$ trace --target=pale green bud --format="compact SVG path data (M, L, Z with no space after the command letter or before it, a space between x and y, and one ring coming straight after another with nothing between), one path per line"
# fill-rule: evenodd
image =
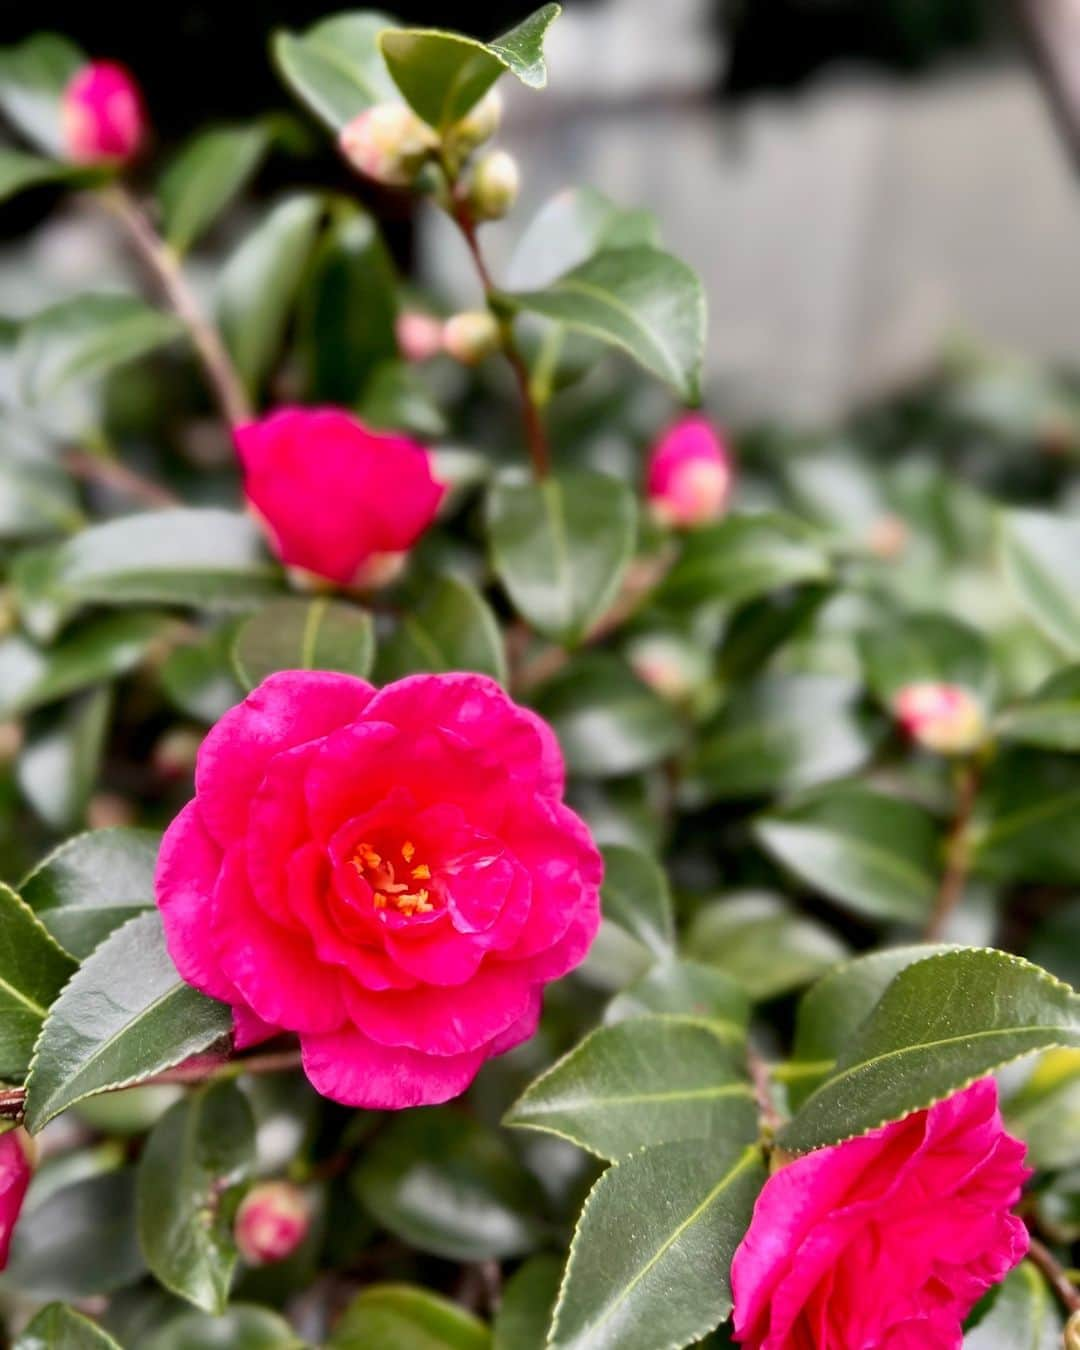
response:
M443 346L448 355L466 365L475 365L498 349L500 338L497 322L492 314L485 310L464 312L453 316L446 321L443 330Z
M485 155L475 164L469 187L469 203L473 217L478 220L496 220L506 215L517 199L520 183L520 177L517 161L505 150L494 150Z

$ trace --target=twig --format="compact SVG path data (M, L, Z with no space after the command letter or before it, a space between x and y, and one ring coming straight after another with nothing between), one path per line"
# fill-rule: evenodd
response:
M189 286L176 253L158 235L144 209L125 188L113 186L101 194L101 199L123 225L132 244L156 279L174 311L187 328L226 421L232 426L251 419L252 411L246 392L217 330L205 317L195 296Z
M1035 1237L1031 1236L1028 1256L1042 1273L1057 1295L1066 1309L1072 1314L1080 1309L1080 1293L1071 1281L1067 1272L1045 1245Z
M924 931L925 940L931 941L940 940L954 909L961 900L967 879L970 860L968 834L980 784L980 772L974 760L967 760L958 766L957 801L956 810L946 843L945 867L934 905Z
M769 1065L752 1046L748 1044L747 1053L747 1063L763 1129L767 1135L771 1136L775 1134L782 1124L782 1118L774 1100Z
M167 489L144 477L117 460L100 455L78 450L70 450L64 456L64 464L74 476L83 480L98 482L136 501L140 501L151 507L171 507L179 504L179 499Z

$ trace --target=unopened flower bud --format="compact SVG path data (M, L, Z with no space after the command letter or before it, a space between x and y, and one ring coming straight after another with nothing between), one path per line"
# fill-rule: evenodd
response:
M893 698L893 709L897 720L910 737L921 745L940 754L959 755L971 753L981 745L987 732L985 715L977 699L964 687L943 682L923 681L904 686Z
M475 365L498 349L499 343L499 331L497 322L492 314L487 311L469 311L452 316L443 326L443 345L446 353L465 365Z
M78 71L67 85L61 101L61 118L64 149L68 159L78 164L125 163L134 158L144 142L147 130L147 121L141 94L130 73L123 66L111 62L91 62Z
M307 1236L311 1221L311 1208L305 1193L294 1184L284 1181L259 1183L247 1194L237 1210L234 1226L234 1236L241 1255L249 1265L259 1265L282 1261L292 1254Z
M478 220L494 220L502 218L511 210L517 198L520 185L520 175L516 160L505 150L495 150L486 154L476 163L470 182L468 199L472 214Z
M167 732L159 738L153 750L152 761L155 770L162 778L173 779L184 778L192 773L203 737L192 728L178 727Z
M681 527L694 526L718 519L726 511L733 484L733 465L726 444L711 423L704 416L692 415L683 418L662 437L650 456L647 478L647 493L653 513L662 523Z
M119 794L110 792L101 792L93 794L88 803L86 813L87 826L92 829L102 829L133 825L136 819L136 809L132 802Z
M12 1237L31 1178L37 1155L37 1145L22 1127L0 1135L0 1271L6 1266Z
M401 354L406 361L420 363L430 360L442 350L443 336L443 322L435 316L418 311L405 311L396 318L395 333Z
M910 529L901 517L891 513L887 513L874 520L867 533L866 544L869 552L876 557L889 562L903 554L910 540Z
M677 703L685 701L702 685L708 674L707 662L697 647L676 637L653 633L636 640L629 650L630 665L638 677L664 699Z
M498 130L502 115L502 98L494 86L467 114L449 129L446 139L456 153L462 156L489 140Z
M0 766L7 764L15 760L21 750L24 739L24 731L21 723L14 720L0 721Z
M1065 1328L1064 1337L1064 1344L1065 1350L1080 1350L1080 1311L1076 1311L1071 1316Z
M367 109L346 125L340 134L339 145L347 161L361 173L385 185L402 187L411 186L437 144L434 132L403 103L387 102Z

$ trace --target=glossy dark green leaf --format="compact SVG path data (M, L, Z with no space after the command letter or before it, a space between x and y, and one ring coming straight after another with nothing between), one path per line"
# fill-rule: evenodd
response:
M604 861L604 876L601 893L602 909L605 918L618 924L658 957L663 958L671 954L675 941L674 913L670 890L665 872L652 855L624 845L609 845L602 850Z
M555 728L571 774L601 778L631 773L668 758L681 747L685 734L684 724L670 704L637 678L622 659L609 652L584 652L573 659L533 697L534 707Z
M31 909L10 887L0 884L0 1080L20 1079L30 1063L35 1041L48 1010L75 969L77 964L56 942L37 919Z
M513 309L538 314L620 349L673 388L679 396L691 403L699 399L705 330L705 299L699 278L686 264L664 251L638 245L601 251L542 289L501 295L501 300Z
M678 1014L711 1021L730 1029L745 1028L749 1020L750 1001L745 989L730 976L712 967L696 962L669 958L658 962L645 974L622 991L606 1008L604 1020L608 1024L647 1014Z
M923 1108L1009 1062L1041 1048L1080 1046L1080 996L1045 972L1017 957L984 948L943 952L908 966L893 979L868 1017L854 1031L829 1078L811 1094L779 1136L782 1147L801 1153L857 1135Z
M379 45L390 74L411 107L432 126L440 129L448 127L471 109L504 72L510 71L526 86L537 90L546 86L547 74L543 56L543 43L547 29L560 12L559 4L546 4L508 32L488 44L454 33L436 30L391 28L379 35Z
M544 1350L553 1310L562 1277L563 1261L560 1257L544 1254L531 1258L521 1266L506 1283L494 1320L492 1350Z
M494 484L487 500L487 525L495 570L519 612L538 632L557 641L577 642L615 599L635 542L636 510L633 495L625 484L609 476L586 471L575 471L546 478L541 484L507 476Z
M1073 1049L1050 1050L1041 1057L1019 1091L1009 1098L1005 1110L1008 1128L1028 1145L1027 1164L1043 1170L1058 1170L1080 1165L1080 1051Z
M72 480L58 465L45 461L20 461L12 457L0 461L0 541L33 539L67 532L81 523L77 494Z
M556 1134L605 1159L619 1159L642 1148L677 1139L708 1140L710 1150L717 1141L747 1143L757 1135L757 1109L745 1072L744 1028L734 1023L705 1022L677 1016L643 1016L597 1029L530 1085L506 1115L504 1124Z
M346 1307L327 1344L327 1350L434 1350L491 1350L491 1333L485 1325L458 1305L428 1290L404 1284L376 1284L365 1289Z
M50 182L78 181L79 172L75 167L4 147L0 147L0 202L29 188ZM0 64L4 57L0 53Z
M1080 880L1080 766L1073 757L1054 757L1034 751L1015 749L996 757L980 793L970 837L971 859L976 872L995 879L1073 883Z
M79 960L85 958L113 930L142 910L155 907L153 879L160 837L156 831L119 826L87 832L66 841L36 865L20 887L23 898L56 941Z
M86 59L75 45L59 35L40 32L27 38L20 44L0 49L0 108L8 120L34 144L52 155L62 156L66 150L61 114L61 98L67 85Z
M373 369L356 403L356 412L366 424L377 429L407 431L421 437L433 438L445 435L448 428L446 419L421 373L405 360L385 360Z
M854 783L827 785L757 820L755 835L776 858L802 880L861 914L919 924L926 921L939 885L942 866L939 833L933 818L919 806Z
M540 1198L534 1179L519 1166L501 1136L451 1108L404 1114L393 1121L364 1152L351 1178L356 1195L380 1224L412 1247L454 1260L475 1261L519 1255L532 1249L538 1241Z
M305 1345L283 1318L266 1307L232 1303L222 1315L217 1316L191 1311L173 1319L139 1345L139 1350L305 1350Z
M227 1039L231 1028L231 1009L200 994L181 980L166 950L160 915L156 911L138 915L111 934L82 965L53 1006L40 1035L27 1085L26 1122L34 1133L63 1110L94 1093L141 1081Z
M505 682L507 675L503 640L495 616L475 587L453 576L435 578L425 587L417 603L403 610L393 631L380 645L377 667L378 682L383 683L417 672L475 671Z
M880 701L888 707L901 688L908 684L926 681L938 681L960 685L985 702L992 698L994 681L989 648L983 635L968 625L945 614L924 613L892 618L862 636L861 647L867 682Z
M603 249L659 245L656 218L646 211L621 208L601 193L590 187L562 189L545 204L526 228L511 257L506 273L508 290L533 290L547 285Z
M379 33L395 24L390 16L374 10L339 13L321 21L299 35L284 30L277 33L272 41L272 52L280 74L298 97L334 132L338 132L359 113L372 105L396 97L396 89L386 69L377 41Z
M220 330L237 370L250 394L254 395L274 369L281 354L288 322L311 258L324 203L315 194L297 194L277 204L227 259L218 283L216 306Z
M797 583L822 582L830 577L831 564L818 533L790 517L772 514L733 517L690 533L683 544L682 553L664 581L660 594L664 602L676 607L692 607L709 602L721 602L734 606Z
M72 830L83 824L87 805L97 779L110 721L113 703L111 686L103 685L75 697L56 710L50 710L43 720L36 720L17 761L16 776L21 791L41 819L58 831Z
M590 1193L576 1230L548 1344L554 1350L674 1350L700 1339L728 1316L732 1306L729 1270L734 1253L745 1232L765 1174L759 1149L725 1141L705 1149L699 1141L685 1140L645 1150L608 1169Z
M369 672L374 654L374 630L370 614L358 607L324 597L310 599L288 598L273 602L244 621L237 631L233 651L237 674L247 689L253 688L269 675L282 670L308 669L344 672L362 677Z
M15 1342L14 1350L122 1350L117 1342L94 1322L73 1308L60 1303L52 1303L40 1311L26 1327Z
M175 646L160 668L159 676L164 693L173 705L186 715L206 723L216 722L224 713L243 698L245 691L239 682L231 657L237 623L232 619L193 641Z
M1010 510L1002 515L1001 548L1004 571L1012 590L1028 616L1046 636L1070 656L1080 656L1080 521L1049 513L1026 510Z
M150 1134L138 1165L136 1204L139 1239L152 1273L164 1286L208 1312L220 1315L225 1310L230 1281L238 1256L229 1216L221 1205L225 1190L247 1177L255 1158L255 1124L247 1099L234 1083L227 1081L199 1089L171 1107Z
M991 1308L975 1328L964 1337L963 1350L1058 1350L1062 1343L1062 1320L1058 1312L1054 1296L1043 1277L1031 1262L1025 1261L1007 1276L995 1295Z
M166 240L177 253L185 253L242 189L258 168L270 142L268 127L258 123L217 128L201 133L182 149L163 174L158 188Z
M995 722L995 730L998 735L1009 741L1054 751L1080 752L1080 666L1071 666L1052 675L1031 694L1006 709Z

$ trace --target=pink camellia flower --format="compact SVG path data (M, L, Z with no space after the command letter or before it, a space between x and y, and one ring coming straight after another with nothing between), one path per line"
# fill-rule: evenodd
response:
M122 66L113 62L100 61L90 63L78 71L66 87L62 98L61 115L66 154L73 162L86 164L131 161L139 151L146 135L147 121L140 91L130 73Z
M966 754L976 749L986 736L985 716L979 703L965 687L941 682L921 681L904 686L893 698L893 710L899 723L911 738L927 748L941 754Z
M303 1189L287 1181L272 1181L258 1184L245 1196L237 1211L234 1224L234 1235L238 1249L246 1262L251 1265L267 1264L284 1260L304 1241L311 1224L311 1208Z
M422 446L398 434L373 431L348 412L333 408L286 408L235 428L236 442L245 473L245 494L268 530L275 551L284 563L343 585L361 584L385 575L387 559L401 559L432 521L446 489L433 478L429 454Z
M733 471L730 453L725 443L711 423L699 414L682 418L660 440L653 450L648 465L646 490L653 512L663 523L683 527L699 525L721 517L729 502L733 481Z
M0 1135L0 1271L7 1265L12 1237L32 1174L32 1145L28 1135L21 1128Z
M543 985L579 964L597 931L601 860L585 824L563 804L564 763L552 731L536 715L514 704L493 680L473 674L416 675L376 690L355 676L291 670L272 675L210 730L197 759L195 798L172 823L162 843L155 884L170 952L183 978L210 996L233 1004L238 1046L282 1030L299 1034L305 1071L318 1092L349 1105L391 1109L444 1101L464 1091L484 1061L531 1036L537 1023Z
M732 1269L735 1341L753 1350L961 1350L963 1320L979 1298L1025 1256L1030 1241L1023 1221L1010 1213L1030 1172L1023 1165L1025 1146L1004 1131L994 1080L984 1079L932 1107L858 1138L799 1157L772 1175L758 1198L750 1228L736 1253Z

